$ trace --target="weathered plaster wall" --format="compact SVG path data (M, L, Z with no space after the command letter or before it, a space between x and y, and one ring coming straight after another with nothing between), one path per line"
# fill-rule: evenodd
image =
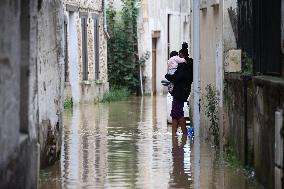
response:
M223 15L224 13L223 20L223 31L224 37L223 35L224 45L224 52L231 49L236 49L237 47L235 34L233 30L233 26L235 23L231 21L229 16L228 9L232 9L237 15L237 0L228 0L224 1L224 10Z
M246 156L249 164L253 164L253 112L251 108L253 105L253 101L254 97L252 81L248 81L247 96L247 105L248 109L247 114L247 130L245 127L245 108L244 85L244 80L242 79L240 74L236 73L232 73L230 74L226 74L225 80L224 97L224 119L226 120L226 124L224 124L224 135L225 137L224 144L228 144L232 146L235 151L238 158L244 165ZM248 154L245 154L245 135L246 131L248 134Z
M148 0L144 0L140 9L140 13L138 19L138 42L139 56L141 56L148 51L152 54L152 31L160 31L160 36L157 40L157 48L156 86L157 94L165 93L167 89L161 85L161 80L165 79L164 76L166 72L167 68L168 50L168 14L172 14L172 21L176 20L176 22L172 22L173 26L171 31L173 35L169 49L179 51L181 47L182 42L184 41L188 42L190 47L190 26L189 22L190 18L189 16L190 8L190 1L188 0L173 1L167 0L158 0L152 1ZM149 60L147 60L143 69L143 74L145 77L144 88L145 86L145 93L152 93L152 56L150 56ZM188 24L184 24L186 20Z
M279 109L284 110L284 81L282 78L278 78L266 76L261 76L253 78L254 94L255 94L253 107L253 111L254 147L254 166L256 171L256 175L261 183L267 188L274 188L274 168L275 140L275 112Z
M245 130L244 119L245 118L243 88L244 90L243 80L241 79L239 74L228 74L225 81L226 85L224 93L225 99L226 116L228 121L225 131L225 135L227 140L236 151L236 153L240 160L244 163L245 157L248 159L248 164L255 169L256 176L262 185L266 188L274 188L274 170L275 162L274 164L275 142L275 112L279 109L284 109L284 81L280 78L265 76L255 77L248 83L248 93L247 102L248 110L246 115L248 119L247 130ZM245 132L247 132L248 149L248 153L245 155Z
M63 99L64 77L64 71L63 36L63 19L64 19L62 3L60 0L55 0L51 1L43 1L38 14L38 53L37 57L38 67L38 95L39 115L39 141L41 148L41 166L44 167L53 163L57 159L59 158L61 147L61 132L63 124Z
M0 11L0 21L1 26L0 29L1 33L0 38L0 84L1 88L0 93L0 104L1 102L0 111L0 118L1 122L0 133L1 151L0 162L2 163L8 160L8 158L16 149L18 145L20 132L20 116L19 112L20 106L20 56L21 49L20 36L20 1L14 1L10 3L8 0L3 1L5 2L1 2Z
M0 141L1 145L0 168L0 188L37 188L37 175L38 171L37 160L37 136L36 131L37 121L36 117L37 109L35 105L36 89L32 88L35 86L35 69L36 65L35 58L36 54L34 50L36 47L36 10L37 5L36 2L27 0L19 1L9 1L3 0L0 5L0 89L0 118L1 122L0 127Z
M207 0L205 5L200 12L200 79L201 105L201 109L204 110L206 102L205 97L206 93L205 89L208 84L210 84L216 88L220 95L220 99L222 100L223 82L223 24L223 5L221 0L220 4L216 6L211 6L211 1ZM201 134L207 135L208 126L209 122L205 115L205 111L201 111L201 116L200 114L201 122ZM222 105L222 103L219 104Z

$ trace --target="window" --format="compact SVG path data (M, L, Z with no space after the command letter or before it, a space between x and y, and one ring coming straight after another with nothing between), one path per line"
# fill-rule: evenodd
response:
M82 60L83 76L83 80L88 80L88 73L89 75L88 68L88 60L87 43L87 22L88 18L87 17L87 13L80 13L81 20L82 42Z
M93 15L94 23L94 48L95 64L95 80L99 80L100 76L99 61L99 16L96 14Z

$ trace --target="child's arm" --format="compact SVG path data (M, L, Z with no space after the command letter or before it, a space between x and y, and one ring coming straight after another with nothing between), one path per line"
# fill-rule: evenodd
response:
M184 63L187 61L183 58L178 57L180 56L173 56L175 57L171 57L173 58L175 62L180 63Z

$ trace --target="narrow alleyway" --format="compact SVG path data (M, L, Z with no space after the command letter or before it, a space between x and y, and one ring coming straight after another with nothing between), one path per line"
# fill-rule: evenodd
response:
M40 176L40 189L73 188L153 188L157 189L174 188L194 188L195 176L193 166L194 159L193 152L193 140L182 136L172 137L171 132L171 127L166 122L166 101L165 97L159 97L156 98L150 97L138 98L134 97L127 101L108 104L87 105L75 106L72 111L65 111L63 142L61 158L60 162L49 168L41 171ZM258 188L253 180L246 177L241 171L237 171L225 166L222 158L218 157L212 148L205 143L201 143L200 155L201 159L199 186L205 189L215 188L220 189L254 189Z

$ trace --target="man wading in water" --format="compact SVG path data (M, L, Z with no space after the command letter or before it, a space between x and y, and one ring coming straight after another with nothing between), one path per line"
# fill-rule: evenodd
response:
M176 134L178 126L180 126L182 130L183 134L187 134L186 123L183 110L184 104L188 99L191 89L191 84L193 81L193 59L188 57L189 56L188 51L188 47L187 43L183 43L182 48L179 52L180 57L185 59L187 61L183 63L179 63L177 69L173 75L167 74L165 76L166 79L171 82L174 86L171 94L172 94L173 98L171 114L172 120L172 131L175 135Z

